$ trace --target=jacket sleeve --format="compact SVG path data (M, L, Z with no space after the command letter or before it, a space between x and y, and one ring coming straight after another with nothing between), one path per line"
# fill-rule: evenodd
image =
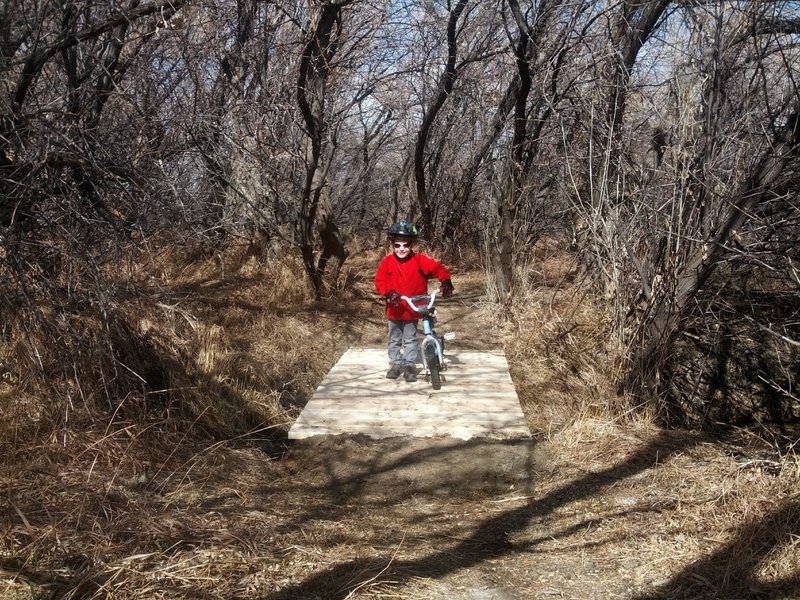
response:
M387 261L385 257L378 267L375 278L375 289L381 296L385 296L391 290L389 284L389 278L387 268Z
M437 279L441 282L451 279L451 274L443 265L431 257L424 255L419 255L420 266L425 275L429 277L433 277Z

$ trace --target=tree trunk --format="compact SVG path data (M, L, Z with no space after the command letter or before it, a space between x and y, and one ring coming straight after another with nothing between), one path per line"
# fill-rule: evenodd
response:
M494 260L496 284L500 302L504 304L509 302L513 283L514 234L519 204L522 192L525 159L529 146L527 109L532 83L529 52L533 37L530 27L524 19L516 0L509 0L509 5L516 20L519 31L519 38L514 49L516 57L518 86L515 86L513 135L511 153L512 157L509 167L507 193L500 198L498 229Z
M341 28L340 13L342 7L349 4L350 0L324 4L306 42L301 60L297 88L297 100L304 122L307 139L305 183L302 193L299 218L297 224L297 235L304 266L313 286L315 297L321 297L323 290L323 279L314 255L316 245L315 224L321 195L328 176L322 166L322 153L326 124L324 120L326 84L331 67L331 62L338 48L338 40Z
M326 193L319 206L317 221L322 248L317 266L318 273L324 284L326 277L331 283L335 284L342 266L349 254L346 248L344 238L331 213L329 199ZM331 257L336 260L330 273L325 274Z
M470 161L461 178L461 183L457 187L449 215L444 227L444 239L448 241L453 240L462 223L465 208L472 191L472 187L481 165L491 146L495 143L503 129L507 118L514 104L519 91L520 83L518 75L511 81L484 134L473 153Z
M427 193L425 169L426 159L425 151L430 132L438 114L452 91L457 74L456 66L457 46L457 28L458 20L466 5L468 0L459 0L449 15L447 30L448 50L447 62L440 81L438 93L424 114L423 121L416 139L414 154L414 172L416 183L417 202L422 222L422 231L429 240L433 240L435 236L434 212L430 204Z
M605 142L608 148L606 155L608 159L607 170L601 172L601 179L595 189L606 190L615 184L620 174L622 125L625 113L631 72L636 62L640 50L655 30L656 25L672 0L625 0L622 4L622 9L611 37L612 56L608 77L610 88L607 104ZM606 192L602 197L606 197L610 194Z

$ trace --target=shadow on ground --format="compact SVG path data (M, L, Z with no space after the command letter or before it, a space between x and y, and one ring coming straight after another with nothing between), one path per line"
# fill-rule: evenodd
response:
M337 446L329 439L304 448L320 459L307 468L327 470L326 482L308 493L326 493L342 511L332 508L326 519L347 518L347 504L355 498L381 493L389 502L406 502L420 495L468 495L475 492L516 490L524 503L504 511L495 512L440 551L434 550L412 559L400 559L380 551L318 570L302 581L265 596L262 600L284 600L316 597L337 600L347 599L360 584L386 579L396 585L416 579L440 580L451 574L515 554L535 552L537 546L556 537L569 536L578 529L594 526L590 518L539 538L514 535L548 518L561 508L591 497L598 497L626 479L634 478L706 439L701 435L664 432L629 457L603 470L587 474L537 497L534 491L537 471L547 470L548 456L533 442L452 442L442 441L419 451L398 441L383 454L359 462L359 440L344 441ZM757 523L745 527L737 538L709 557L699 559L651 594L640 596L637 600L665 600L669 598L787 598L800 590L800 576L781 581L769 587L759 587L754 583L757 564L777 545L800 533L799 503L792 503ZM304 520L318 518L311 509L288 526L300 530ZM419 475L416 466L430 464L430 473ZM389 473L396 489L387 491ZM406 469L408 477L400 476Z

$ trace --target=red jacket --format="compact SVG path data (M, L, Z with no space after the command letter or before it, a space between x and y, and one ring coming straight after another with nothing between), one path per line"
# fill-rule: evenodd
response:
M375 286L377 291L381 296L385 296L393 290L402 295L409 296L427 294L427 281L431 278L435 278L442 282L451 278L449 271L436 260L423 254L412 253L409 257L401 261L393 254L386 256L379 265L375 278ZM393 320L416 320L420 316L403 302L397 307L387 305L386 316Z

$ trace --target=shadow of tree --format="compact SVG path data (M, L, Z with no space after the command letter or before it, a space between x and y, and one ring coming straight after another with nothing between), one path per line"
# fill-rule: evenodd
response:
M555 489L541 497L487 519L454 546L411 560L394 560L389 555L383 558L372 556L346 561L316 573L301 582L264 597L264 600L287 600L322 596L330 600L344 599L359 582L370 581L390 573L392 582L406 581L415 578L437 579L458 571L520 551L527 551L543 540L527 541L518 544L512 541L514 534L523 530L535 520L546 517L558 509L576 501L598 495L619 482L648 470L677 452L682 452L703 440L702 436L690 434L677 435L673 432L661 434L625 460L604 470L587 475Z
M748 598L768 600L800 597L800 572L775 582L763 583L757 580L756 573L761 562L776 548L784 543L795 544L800 536L800 500L794 500L783 504L765 516L746 525L739 531L735 538L705 558L694 561L682 571L673 577L655 593L637 596L635 600L712 599L736 600Z
M293 481L292 493L302 497L314 498L294 518L282 524L282 531L301 530L308 522L318 519L345 518L348 502L369 498L373 509L391 505L408 498L467 497L506 490L511 482L519 492L531 493L535 473L543 460L537 453L535 441L530 439L499 440L485 439L460 440L451 438L433 439L393 438L363 452L362 447L374 443L364 436L328 436L328 439L295 441L286 458L290 462L296 454L302 455L298 469L313 471L309 482ZM266 483L259 491L266 498L285 490L285 482ZM395 493L385 493L389 488L398 488Z

